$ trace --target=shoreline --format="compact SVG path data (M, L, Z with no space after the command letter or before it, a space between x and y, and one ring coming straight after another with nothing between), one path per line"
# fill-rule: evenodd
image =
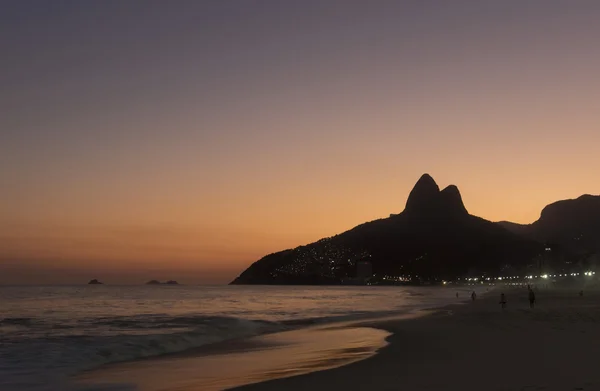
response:
M300 375L319 370L334 368L367 358L387 344L385 340L389 333L383 330L364 326L328 327L314 327L268 334L241 340L228 341L179 353L133 361L106 365L96 369L80 373L74 377L76 385L109 388L116 385L142 391L215 391L274 379Z
M392 333L387 338L388 344L371 357L341 367L231 388L236 391L305 390L326 390L337 389L360 390L483 390L600 390L600 374L597 370L596 358L600 343L600 290L589 291L582 298L572 289L550 289L537 292L537 307L531 311L527 298L527 291L521 288L502 289L498 287L474 302L463 305L451 305L440 308L428 316L405 321L379 320L362 323L368 327L375 327ZM509 307L503 311L497 302L500 292L506 293Z
M390 332L380 325L390 322L406 322L430 317L432 313L448 311L469 303L464 296L451 304L423 308L396 314L311 325L295 329L224 341L167 355L150 357L126 362L106 364L98 368L82 372L73 378L77 384L106 386L112 384L127 385L141 391L172 391L221 390L283 378L288 378L341 367L370 358L387 345ZM223 367L238 368L228 373Z

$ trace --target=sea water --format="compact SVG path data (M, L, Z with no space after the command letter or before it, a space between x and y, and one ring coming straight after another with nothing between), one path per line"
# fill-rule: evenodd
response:
M456 302L455 290L444 288L352 286L347 287L237 286L125 286L87 285L78 286L0 287L0 391L43 391L68 389L69 378L83 371L96 368L104 364L127 361L179 352L217 342L299 328L322 323L336 322L407 313Z

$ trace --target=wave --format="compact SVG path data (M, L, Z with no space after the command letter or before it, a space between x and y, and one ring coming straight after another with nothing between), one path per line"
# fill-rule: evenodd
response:
M102 326L115 327L121 329L137 329L150 330L154 329L159 330L163 329L186 328L199 328L214 327L218 329L233 327L272 325L272 322L262 321L258 320L254 321L231 317L215 316L173 316L158 314L142 315L123 317L105 317L90 319L96 326Z
M41 343L76 349L80 354L85 353L89 358L101 357L103 361L122 361L176 352L229 339L239 338L277 331L281 326L275 323L262 321L253 321L239 318L210 316L189 316L177 317L157 315L147 315L130 317L110 317L91 319L79 322L94 327L52 324L35 324L38 328L55 330L65 328L84 330L79 334L46 336L35 339L30 343ZM45 330L37 330L41 335Z
M141 328L146 330L171 329L178 326L185 326L187 331L171 332L158 334L128 335L122 335L105 338L99 346L95 346L97 355L103 357L103 361L116 362L179 352L209 344L237 338L243 338L270 332L278 331L279 327L275 324L264 322L256 322L237 318L215 317L188 317L184 318L174 318L167 321L156 321L152 323L130 323L129 327ZM123 325L123 321L114 321L113 324Z
M49 331L59 329L63 325L47 323L33 319L2 319L2 324L10 327L15 324L29 326L27 332L4 333L0 340L0 390L15 390L38 389L28 382L32 379L23 379L21 368L26 368L47 384L58 384L63 379L84 370L92 369L105 364L128 361L181 352L206 345L236 338L244 338L285 329L285 325L270 322L246 320L238 318L211 316L186 316L178 317L159 315L144 315L146 316L99 318L94 322L91 318L83 322L86 326L74 328L79 334L61 334L49 335Z
M305 327L330 324L331 323L335 323L359 321L381 318L390 316L403 315L420 309L418 307L412 308L408 307L401 310L379 311L375 312L371 311L360 311L348 312L338 315L322 317L300 318L285 320L279 322L284 325L296 328L297 327Z
M30 326L33 320L32 318L2 318L4 319L0 319L0 326L8 325L15 326Z
M2 356L9 357L15 367L22 366L42 368L50 370L58 369L68 375L97 367L104 364L128 361L181 352L219 342L316 325L363 319L398 314L398 311L374 312L355 311L351 313L325 317L300 318L277 321L253 320L230 317L197 315L171 316L160 314L154 314L118 317L106 317L82 319L78 321L78 326L45 322L41 319L19 318L4 318L0 324L27 326L27 331L12 334L8 333L1 338L4 345L0 357L0 367L3 363Z
M79 306L71 311L60 306L52 307L46 304L35 311L21 311L10 317L0 318L0 391L72 390L64 386L71 375L110 363L130 361L181 352L224 341L293 329L404 314L439 304L444 300L456 301L455 295L442 292L423 296L420 289L405 290L383 291L354 292L350 298L345 290L338 295L323 295L307 296L305 291L301 290L301 304L295 296L270 298L256 309L241 302L232 306L227 299L229 293L207 305L208 314L168 313L179 308L164 304L138 308L129 304L122 304L120 295L116 304L107 303L99 308L83 309ZM145 308L157 311L154 313L138 313ZM120 385L118 390L130 390L129 385ZM115 310L129 315L114 315ZM190 307L184 305L181 309L186 312Z

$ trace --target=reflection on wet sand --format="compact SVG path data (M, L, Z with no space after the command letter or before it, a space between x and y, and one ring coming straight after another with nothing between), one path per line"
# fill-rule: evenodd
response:
M340 366L369 357L386 344L385 339L390 333L382 330L366 327L327 328L323 327L291 331L257 337L221 344L180 355L165 356L161 358L112 365L80 375L77 380L82 383L107 386L128 385L139 391L202 391L220 390L240 385L296 375Z

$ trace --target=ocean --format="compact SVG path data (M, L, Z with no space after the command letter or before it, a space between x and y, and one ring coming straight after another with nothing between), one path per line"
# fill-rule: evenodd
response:
M79 386L72 385L69 379L79 373L110 363L129 361L179 352L218 342L322 324L408 313L456 302L455 290L441 287L383 287L363 286L341 287L243 286L128 286L87 285L73 286L0 287L0 391L33 391L80 390Z

